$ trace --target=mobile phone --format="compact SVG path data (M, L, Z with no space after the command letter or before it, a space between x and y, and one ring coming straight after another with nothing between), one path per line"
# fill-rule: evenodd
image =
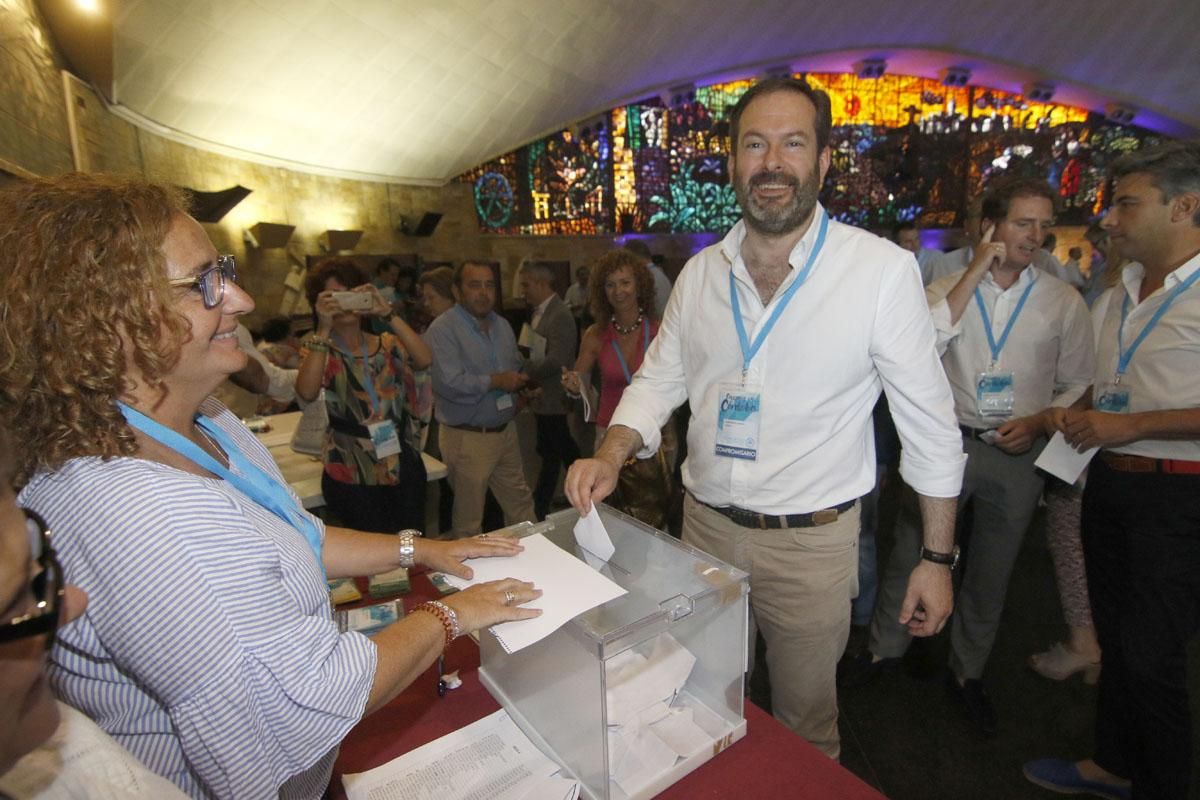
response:
M370 293L366 292L362 292L342 291L343 292L334 292L332 296L342 310L350 311L369 310L374 304L374 299Z

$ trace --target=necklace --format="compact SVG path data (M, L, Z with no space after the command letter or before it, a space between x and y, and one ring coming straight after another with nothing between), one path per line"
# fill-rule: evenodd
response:
M639 309L639 313L637 318L630 326L626 327L621 326L618 322L615 313L613 316L611 322L618 334L625 335L632 333L639 328L643 320L644 313L642 309Z

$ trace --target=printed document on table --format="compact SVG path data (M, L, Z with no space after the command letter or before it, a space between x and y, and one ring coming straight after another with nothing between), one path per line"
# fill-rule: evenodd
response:
M1069 484L1074 484L1078 479L1099 448L1092 448L1080 453L1067 443L1061 431L1054 434L1035 462L1035 466L1061 479Z
M498 624L490 629L508 653L513 653L548 636L577 615L624 594L626 590L538 533L519 539L525 549L514 557L468 559L464 563L474 571L474 578L467 580L448 575L447 580L460 589L478 583L511 578L532 582L544 595L526 605L543 610L541 617Z
M539 751L517 727L505 711L500 711L429 743L377 768L361 773L344 775L342 779L349 800L524 800L528 798L570 798L577 792L577 782L558 777L559 766Z

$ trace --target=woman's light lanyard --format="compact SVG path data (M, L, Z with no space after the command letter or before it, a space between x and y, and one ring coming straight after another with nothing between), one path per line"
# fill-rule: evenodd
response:
M360 336L362 346L363 384L368 396L373 416L382 414L380 403L374 387L368 350L366 335ZM331 337L339 347L343 351L354 360L358 360L349 347L335 331Z
M1130 307L1130 297L1127 289L1122 302L1120 325L1118 329L1118 363L1114 383L1119 384L1121 378L1126 371L1134 353L1165 314L1178 296L1195 283L1200 276L1200 268L1197 268L1187 279L1181 282L1172 290L1141 331L1126 351L1123 346L1123 330Z
M999 361L1000 354L1029 296L1034 285L1031 274L1031 281L1022 294L1001 335L999 342L995 339L992 328L992 324L979 288L976 287L974 294L982 319L992 357L991 367L995 368Z
M617 357L625 378L626 386L632 383L632 376L630 371L618 344L617 340L613 338L610 343ZM642 323L642 353L643 359L648 349L649 341L649 323L647 319L643 318Z
M820 220L817 238L804 266L779 301L754 342L750 343L741 314L735 279L731 268L729 275L729 284L733 316L743 356L742 381L744 386L751 362L786 307L799 288L806 280L816 259L823 248L828 228L828 218L823 209L819 209Z
M230 470L189 439L119 401L118 406L129 424L151 438L209 472L222 478L243 494L297 530L306 540L314 555L321 574L325 575L321 554L322 544L319 529L310 517L299 508L289 492L277 481L251 461L239 450L229 435L202 415L197 415L194 422L217 442L226 453L237 472Z

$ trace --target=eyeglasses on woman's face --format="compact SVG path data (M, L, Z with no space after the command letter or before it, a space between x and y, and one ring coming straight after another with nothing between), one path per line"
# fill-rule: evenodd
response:
M227 282L236 284L237 280L236 265L234 255L217 255L215 264L193 277L173 279L167 282L172 286L183 286L193 289L197 289L201 294L206 309L212 309L220 305L224 298Z
M28 588L33 602L26 611L6 621L0 620L0 643L47 634L46 647L50 647L60 620L63 605L64 585L62 568L51 545L51 534L45 522L35 512L23 510L29 542L32 563L36 564Z

